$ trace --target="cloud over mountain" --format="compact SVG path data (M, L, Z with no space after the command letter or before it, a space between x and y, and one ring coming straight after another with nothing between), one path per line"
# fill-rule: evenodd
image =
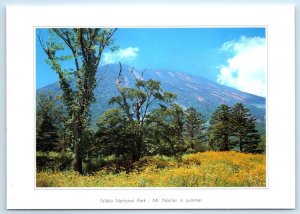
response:
M125 48L121 48L116 51L112 52L111 51L103 54L103 64L115 63L122 62L128 62L134 60L138 55L139 48L137 47L129 47Z
M267 61L267 51L266 42L265 38L257 37L246 37L242 36L238 41L229 41L224 43L221 48L221 51L226 52L232 56L227 60L227 64L220 66L220 69L217 81L222 84L232 87L242 91L261 96L266 96L266 83Z

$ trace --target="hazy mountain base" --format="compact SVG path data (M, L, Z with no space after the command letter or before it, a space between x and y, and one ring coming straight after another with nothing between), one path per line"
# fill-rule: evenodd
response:
M135 169L128 173L124 171L112 174L111 169L104 168L90 175L80 175L73 171L52 172L48 171L44 171L36 173L36 186L39 187L266 187L266 158L264 154L246 154L233 151L225 152L217 152L210 151L202 153L186 154L179 158L162 156L146 157L135 163Z

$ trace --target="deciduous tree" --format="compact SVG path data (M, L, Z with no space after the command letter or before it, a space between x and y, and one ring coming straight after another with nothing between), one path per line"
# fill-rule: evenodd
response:
M62 91L62 99L66 107L67 113L67 117L66 126L68 130L68 134L75 154L74 169L80 173L83 173L82 163L85 153L85 149L83 145L86 145L86 132L88 128L90 119L89 110L90 105L95 100L93 91L96 85L96 80L95 75L103 52L105 48L111 46L113 42L112 38L116 30L117 29L83 28L53 28L49 30L50 32L50 39L45 43L40 35L38 38L40 43L47 56L47 62L58 75L60 87ZM73 65L66 69L65 68L64 63L66 60L73 61Z
M116 83L117 88L120 94L111 98L110 104L117 104L125 116L127 120L127 124L131 131L129 132L133 133L132 138L133 143L132 150L133 150L132 161L137 161L143 154L147 153L146 148L145 141L147 137L145 133L148 125L152 122L146 121L150 119L149 115L150 111L154 108L159 108L165 107L164 105L172 101L177 97L173 94L168 92L163 92L159 82L151 79L147 80L142 80L143 74L139 77L135 76L133 67L131 72L135 79L135 87L124 87L122 84L122 66L120 62L120 69L118 77Z

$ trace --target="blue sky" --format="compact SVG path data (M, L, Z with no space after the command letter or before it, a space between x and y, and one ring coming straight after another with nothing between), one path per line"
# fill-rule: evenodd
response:
M140 69L166 69L199 75L216 82L236 88L243 91L263 96L265 96L266 90L266 70L267 58L266 43L265 39L266 35L264 28L119 28L114 36L115 40L115 44L119 46L119 50L115 52L106 51L103 55L101 64L122 62ZM36 75L37 89L46 85L57 81L57 76L53 70L45 62L46 56L42 50L38 42L36 42ZM40 32L45 40L49 37L46 29L36 31Z

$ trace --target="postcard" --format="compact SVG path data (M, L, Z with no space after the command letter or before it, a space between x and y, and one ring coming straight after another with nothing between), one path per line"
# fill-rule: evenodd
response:
M93 7L37 7L7 6L7 209L291 209L295 208L295 48L294 6L207 6L196 4L192 5L138 5L132 6L100 5Z

